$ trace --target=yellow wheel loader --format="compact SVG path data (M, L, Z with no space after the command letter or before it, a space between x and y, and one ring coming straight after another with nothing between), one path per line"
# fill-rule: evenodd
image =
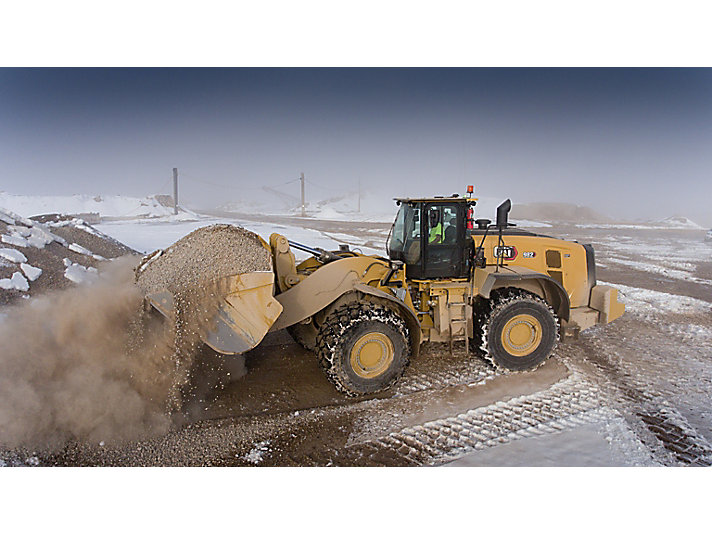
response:
M452 353L454 341L464 341L465 351L476 350L498 368L515 371L532 370L550 356L560 338L576 339L580 331L597 324L606 324L623 315L624 305L617 300L617 289L597 284L593 247L516 229L508 220L509 199L498 208L496 222L474 218L475 199L469 187L467 197L395 198L400 207L387 240L388 257L360 254L342 245L339 250L327 251L292 242L278 233L262 244L271 252L273 271L234 275L216 282L217 291L224 297L212 323L200 336L212 349L224 354L239 354L256 347L268 332L286 328L297 342L315 353L329 380L343 393L352 396L376 393L391 387L404 372L411 358L417 357L422 342L445 342ZM170 318L172 303L169 294L149 295L146 302ZM292 249L308 252L313 256L297 264Z

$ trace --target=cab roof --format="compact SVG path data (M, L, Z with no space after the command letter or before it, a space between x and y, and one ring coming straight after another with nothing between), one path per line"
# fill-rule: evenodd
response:
M432 197L410 198L393 198L398 204L405 203L431 203L454 202L474 202L478 200L478 198L472 198L462 197L457 194L453 194L452 196L438 196Z

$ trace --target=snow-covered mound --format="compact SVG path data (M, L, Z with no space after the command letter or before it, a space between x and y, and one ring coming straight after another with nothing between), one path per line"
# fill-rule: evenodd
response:
M677 229L688 229L701 230L705 228L692 221L686 217L680 216L672 216L656 222L654 224L670 228Z
M51 213L68 214L97 214L102 218L130 219L135 218L155 218L160 217L173 218L198 217L193 213L180 207L178 216L173 216L173 207L164 198L154 197L139 198L115 195L107 196L76 195L66 196L40 196L18 195L0 191L0 207L25 217Z
M0 306L50 290L58 289L92 280L97 274L97 266L107 258L113 258L134 253L132 250L88 225L83 220L66 216L48 215L30 219L0 207Z

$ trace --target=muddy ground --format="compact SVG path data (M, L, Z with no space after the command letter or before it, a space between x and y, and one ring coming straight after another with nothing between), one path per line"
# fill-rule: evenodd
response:
M553 358L533 373L498 373L475 355L466 355L461 345L452 356L444 345L426 345L393 390L371 398L347 399L338 394L322 374L313 355L301 348L284 332L270 334L263 343L244 357L231 360L222 371L211 354L204 355L219 372L201 376L202 394L170 433L159 438L112 447L96 443L72 444L57 454L25 449L3 457L6 464L74 465L365 466L469 465L712 465L712 264L712 244L703 242L704 232L560 227L540 232L595 244L599 282L616 284L628 309L624 316L610 325L592 328L573 343L559 345ZM339 223L337 231L362 236L362 242L384 238L389 225Z

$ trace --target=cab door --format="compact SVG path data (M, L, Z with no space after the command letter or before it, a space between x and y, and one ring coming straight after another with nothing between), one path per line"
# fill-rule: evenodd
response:
M468 276L467 255L465 249L465 221L464 204L450 202L448 203L429 203L424 206L422 219L424 228L422 237L423 249L423 278L463 278Z

